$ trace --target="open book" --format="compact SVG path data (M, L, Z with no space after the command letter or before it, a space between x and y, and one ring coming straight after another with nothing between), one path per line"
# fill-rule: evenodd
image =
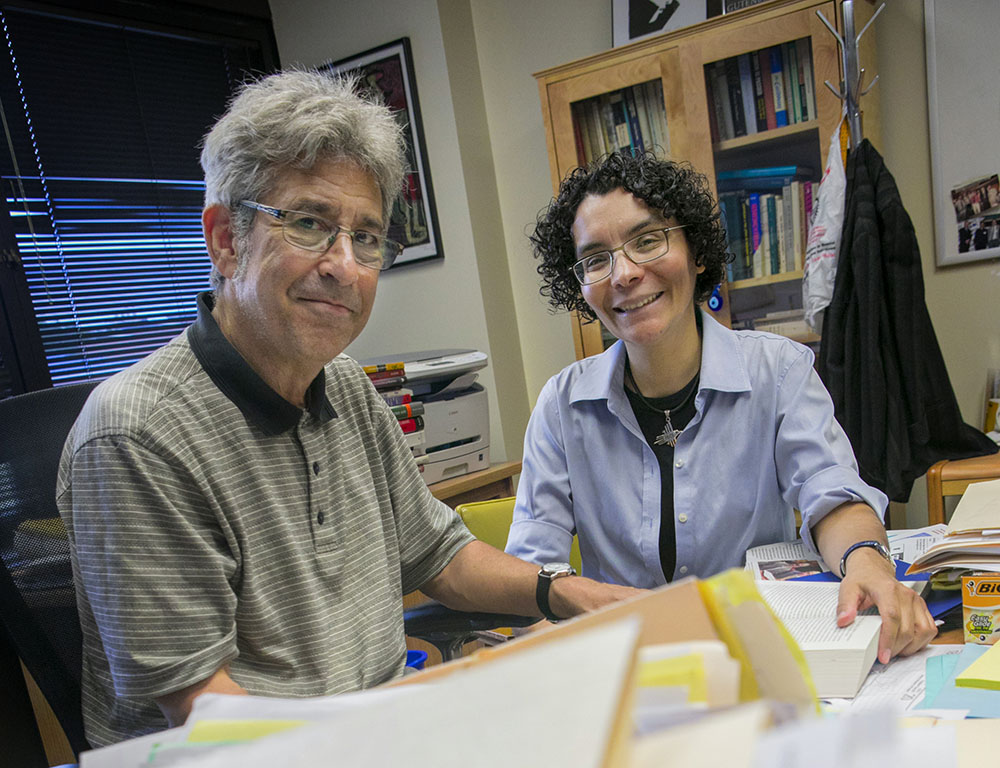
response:
M839 584L819 582L759 581L757 586L764 598L803 651L819 698L853 698L865 680L876 658L881 619L877 614L860 614L851 625L842 628L836 627L836 613Z

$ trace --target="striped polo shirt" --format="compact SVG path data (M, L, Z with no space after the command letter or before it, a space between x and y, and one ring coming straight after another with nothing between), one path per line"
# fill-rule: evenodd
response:
M167 727L154 698L201 681L228 663L232 678L252 694L297 697L331 694L374 686L401 674L405 658L401 597L433 578L472 537L454 512L431 496L417 470L396 421L355 361L342 354L327 365L310 387L304 411L290 404L269 388L222 335L211 314L212 294L200 295L197 322L163 348L96 387L65 443L57 487L57 502L69 533L84 643L83 708L88 740L97 747Z

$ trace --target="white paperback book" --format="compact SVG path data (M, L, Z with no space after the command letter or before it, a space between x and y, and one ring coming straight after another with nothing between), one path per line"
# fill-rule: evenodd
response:
M789 581L759 581L756 585L768 604L783 623L803 651L813 679L819 698L853 698L861 687L876 658L881 619L875 612L858 615L852 624L842 628L836 626L836 612L839 583Z

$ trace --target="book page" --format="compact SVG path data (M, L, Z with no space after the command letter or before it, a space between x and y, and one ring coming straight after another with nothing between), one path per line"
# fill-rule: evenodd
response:
M865 648L873 635L877 632L882 623L879 617L860 616L851 624L845 627L837 627L834 616L826 618L783 618L782 620L789 632L804 650L818 647Z
M948 534L952 535L965 532L1000 533L1000 480L976 482L968 486L958 504L948 524Z
M804 582L761 582L756 585L761 594L778 616L782 618L824 618L835 619L840 583L828 582Z
M754 580L778 581L805 575L825 572L829 570L818 557L809 553L801 539L760 546L748 550L746 557L746 569L752 573Z
M841 628L836 626L836 613L839 588L839 583L813 582L759 582L757 586L765 600L782 621L800 646L833 645L844 647L866 647L873 633L877 633L881 620L872 609L861 614L851 625Z

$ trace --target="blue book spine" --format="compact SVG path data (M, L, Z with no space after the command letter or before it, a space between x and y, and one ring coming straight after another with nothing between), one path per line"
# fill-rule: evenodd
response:
M773 193L766 196L769 253L764 256L770 258L771 274L781 274L780 251L780 243L777 225L777 202Z
M726 171L722 171L717 174L717 180L742 179L751 179L767 177L780 177L802 175L811 173L811 169L800 166L789 165L787 166L775 166L741 169Z
M645 151L644 141L641 130L637 107L634 96L630 88L624 91L624 97L627 111L629 131L633 150L633 154L641 153Z
M785 97L784 82L782 67L782 59L780 47L776 46L770 49L771 76L776 122L776 127L788 126L788 115Z

